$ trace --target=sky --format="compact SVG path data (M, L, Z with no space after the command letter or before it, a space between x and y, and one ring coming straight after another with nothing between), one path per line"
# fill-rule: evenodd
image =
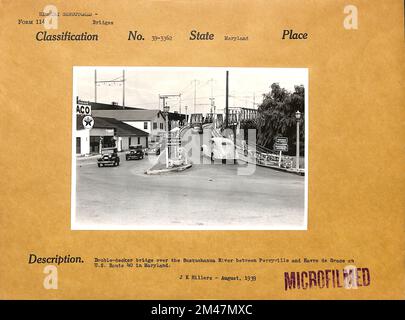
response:
M94 83L94 71L97 70L97 81L103 81L116 79L121 80L125 68L125 106L149 109L162 109L163 104L158 95L176 95L181 94L181 98L173 97L166 99L166 103L170 108L171 112L176 111L184 113L187 105L187 113L206 113L211 111L211 95L215 100L216 112L221 113L225 107L226 77L226 71L229 70L229 107L241 107L256 108L262 102L263 94L269 92L271 84L276 82L288 90L293 91L295 85L302 85L307 86L308 80L308 73L306 68L258 68L170 67L74 67L74 95L85 101L94 101L95 92ZM98 83L97 88L97 102L108 103L116 102L122 106L123 94L123 88L121 83ZM194 91L196 99L194 101Z

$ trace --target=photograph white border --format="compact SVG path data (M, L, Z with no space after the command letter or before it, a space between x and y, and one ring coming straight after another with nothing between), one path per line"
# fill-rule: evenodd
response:
M133 230L156 231L229 231L269 231L308 230L308 192L309 154L308 156L309 142L309 68L292 68L288 67L284 68L260 67L184 67L158 66L72 66L73 78L72 105L70 106L72 114L72 138L71 157L72 161L71 188L71 230L82 230L91 231L102 230L106 231L111 230L116 230L129 231ZM245 228L238 226L231 226L227 227L221 226L164 226L148 225L140 226L130 225L126 226L122 225L103 225L81 224L76 224L76 107L76 97L78 96L77 79L77 73L78 69L82 70L86 68L93 70L101 68L106 69L128 68L141 70L154 69L170 69L174 71L178 71L188 69L221 69L224 71L230 71L238 69L266 69L270 70L281 69L298 69L305 73L305 83L303 83L305 90L305 160L304 215L304 224L301 226L291 227L283 225L275 225L267 227L262 225L258 226L249 226Z

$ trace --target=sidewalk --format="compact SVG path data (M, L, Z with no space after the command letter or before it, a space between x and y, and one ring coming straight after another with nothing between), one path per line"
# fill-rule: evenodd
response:
M263 162L256 161L257 159L247 156L245 156L239 149L238 152L239 160L248 163L254 164L258 166L264 167L280 171L297 174L300 175L305 175L305 168L300 168L298 172L295 168L295 160L294 158L293 165L291 168L279 167L278 164L269 161L263 160ZM305 159L301 159L301 157L300 158L300 163L301 165L301 160L303 161Z
M97 154L81 155L76 155L76 161L83 161L87 160L96 159L100 157L102 155L98 153ZM127 152L125 151L122 151L118 152L118 155L124 154Z
M89 155L76 155L76 161L82 161L91 159L95 159L101 156L99 155L101 154L91 154Z

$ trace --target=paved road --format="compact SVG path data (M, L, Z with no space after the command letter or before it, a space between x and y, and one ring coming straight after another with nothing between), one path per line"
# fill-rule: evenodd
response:
M146 158L142 160L125 161L125 156L121 154L121 166L97 168L95 159L77 161L77 193L76 220L77 224L96 226L107 229L112 225L124 227L131 229L146 227L153 225L162 228L229 228L243 229L253 227L265 229L278 228L296 228L304 225L304 177L261 167L226 164L195 164L187 171L157 175L147 175L143 173L154 164ZM238 175L244 170L248 170L249 175Z

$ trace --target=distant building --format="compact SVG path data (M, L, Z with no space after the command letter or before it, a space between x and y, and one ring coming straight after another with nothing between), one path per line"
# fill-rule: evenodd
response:
M134 145L141 144L144 148L148 148L148 133L142 130L140 130L123 122L113 118L93 116L94 124L92 129L84 129L82 122L84 116L78 115L76 117L76 154L81 154L100 153L100 147L117 147L118 151L123 151L129 149L129 146Z
M140 109L135 110L131 109L102 110L96 110L92 109L92 115L98 117L104 117L113 118L121 121L133 127L148 133L149 137L149 142L153 142L160 141L162 136L165 132L165 118L162 112L156 109L152 110Z
M169 130L171 130L171 129L185 125L187 123L186 116L187 115L176 112L169 112L168 114L169 126Z

